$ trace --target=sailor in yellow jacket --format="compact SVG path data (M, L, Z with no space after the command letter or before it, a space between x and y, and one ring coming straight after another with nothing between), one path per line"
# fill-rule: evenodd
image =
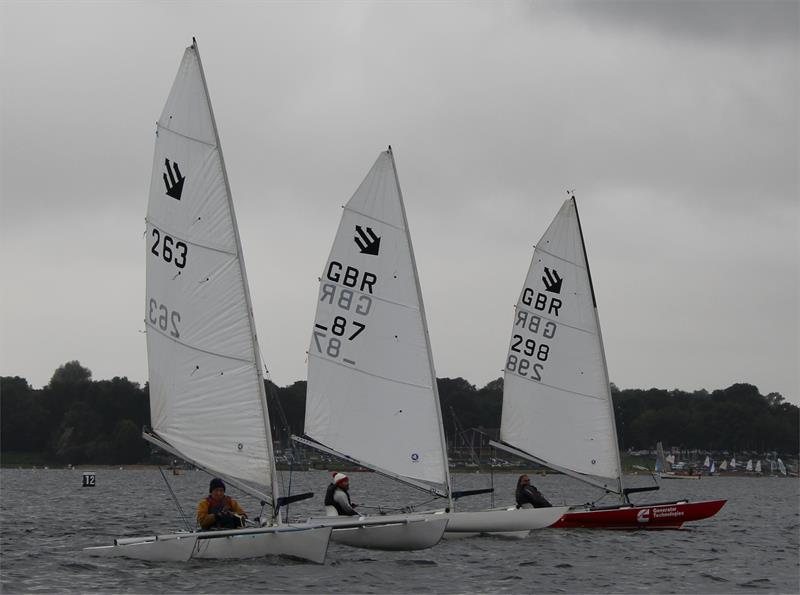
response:
M242 527L247 516L236 500L225 495L225 484L221 478L213 478L209 486L209 495L198 502L197 509L197 523L203 530L212 529L234 529Z

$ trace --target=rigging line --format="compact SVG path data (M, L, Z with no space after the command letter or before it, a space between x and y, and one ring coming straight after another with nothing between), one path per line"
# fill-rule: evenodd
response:
M214 143L210 143L201 139L184 134L173 129L157 121L156 124L158 129L164 130L183 138L195 142L199 143L212 148L213 149L217 149L217 145Z
M341 207L346 211L354 213L376 222L380 223L387 226L402 232L405 232L405 229L394 224L377 218L352 208L345 205L346 206Z
M238 258L238 254L237 252L207 244L200 243L183 237L179 237L178 234L148 217L145 217L145 222L153 227L174 237L186 243L190 246L201 248ZM145 230L145 235L147 234L147 230Z
M159 334L172 341L193 351L230 360L239 361L251 365L255 365L254 361L243 358L210 351L196 347L178 339L160 329L147 319L143 320L148 328L149 326Z
M159 465L159 470L176 505L183 521L188 531L191 533L192 529L189 524L184 512L178 499L165 475L161 467Z
M353 371L376 378L422 389L432 389L431 385L422 385L396 379L390 378L361 369L336 361L332 361L328 358L316 353L307 352L308 357L314 357L333 364L341 366Z
M597 396L583 393L547 384L537 380L523 376L515 372L511 372L505 369L505 373L527 380L537 383L539 385L558 391L582 397L603 401L606 399L605 395Z
M579 263L569 260L565 258L552 253L541 247L537 244L535 247L535 251L539 251L552 257L558 260L575 266L581 269L586 269L587 267Z

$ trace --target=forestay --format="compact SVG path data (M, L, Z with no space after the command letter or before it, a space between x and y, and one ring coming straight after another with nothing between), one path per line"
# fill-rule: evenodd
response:
M565 202L535 249L525 283L516 306L504 376L504 396L500 439L547 465L617 492L621 491L619 458L608 377L593 293L575 201L571 198Z
M437 391L412 249L392 154L383 152L344 209L339 228L321 278L314 327L309 350L305 433L317 442L375 468L401 476L448 487Z
M146 321L152 427L155 433L183 456L212 471L252 483L271 485L269 430L265 421L263 384L260 377L260 359L251 316L248 289L233 209L214 119L195 45L187 48L158 125L147 216L146 247L147 264Z

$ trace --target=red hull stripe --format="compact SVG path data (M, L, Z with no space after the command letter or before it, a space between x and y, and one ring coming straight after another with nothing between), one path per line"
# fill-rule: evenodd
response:
M611 529L676 529L681 527L683 523L708 518L716 514L725 504L727 500L716 500L697 502L678 502L670 504L631 506L622 506L618 508L595 510L588 509L565 513L551 528L588 528Z

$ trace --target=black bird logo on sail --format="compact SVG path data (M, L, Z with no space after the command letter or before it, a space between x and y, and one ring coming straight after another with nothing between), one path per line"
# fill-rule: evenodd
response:
M546 267L544 269L545 274L542 278L546 291L557 294L560 294L563 279L559 275L555 269L552 270Z
M355 229L357 235L354 238L355 243L359 248L361 253L378 256L379 252L381 238L376 235L372 228L366 227L366 233L361 226L357 225L356 224Z
M167 171L168 172L163 174L163 178L166 188L166 194L171 197L177 200L180 200L185 179L181 174L178 163L174 162L171 167L169 158L164 160Z

